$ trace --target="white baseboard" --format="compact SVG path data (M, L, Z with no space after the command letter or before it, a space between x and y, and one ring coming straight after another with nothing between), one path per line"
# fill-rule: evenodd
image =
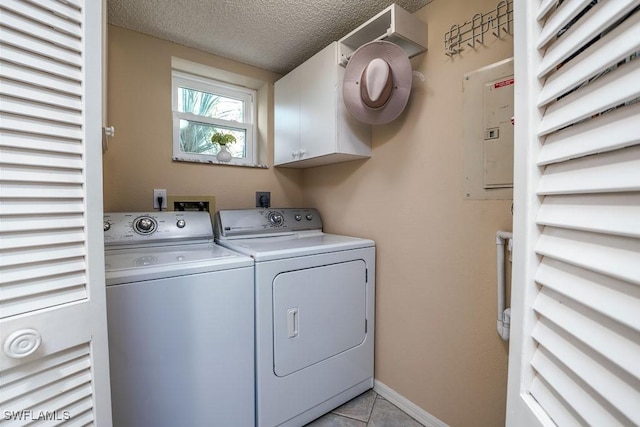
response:
M374 385L373 390L381 396L405 412L426 427L449 427L447 424L435 417L404 397L394 390L377 380L374 380Z

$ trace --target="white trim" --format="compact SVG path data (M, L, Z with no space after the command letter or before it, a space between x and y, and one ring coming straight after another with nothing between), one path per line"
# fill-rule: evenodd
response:
M103 79L107 76L103 76L102 25L103 2L90 1L85 3L83 11L84 16L83 25L85 29L83 50L84 54L84 112L85 180L85 204L87 259L88 286L90 311L89 318L91 325L91 366L93 385L94 423L100 427L112 426L108 337L106 315L106 297L104 251L104 238L99 226L103 220L102 163L102 159Z
M378 394L396 406L426 427L449 427L448 425L433 415L423 409L378 380L374 380L374 385L373 390Z
M513 231L514 241L512 271L512 282L518 286L512 286L511 305L511 324L509 352L506 426L512 427L549 425L550 420L541 416L542 410L528 392L535 373L529 363L536 347L530 336L537 317L530 306L537 292L537 286L533 278L540 262L535 252L535 243L540 234L535 219L541 203L536 194L536 190L541 173L534 160L538 158L541 146L536 134L542 113L534 107L542 86L536 75L541 59L540 53L532 47L541 30L541 23L533 19L538 13L539 2L517 1L514 5L514 74L516 82L514 97L514 111L516 119L514 131L514 194Z
M257 91L269 82L266 81L242 75L229 71L186 60L178 57L171 57L171 69L185 72L189 74L208 78L238 86L241 86L252 89Z

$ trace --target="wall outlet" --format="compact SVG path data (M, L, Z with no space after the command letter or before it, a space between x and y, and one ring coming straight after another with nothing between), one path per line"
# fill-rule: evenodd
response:
M168 201L167 198L167 194L166 189L154 189L153 192L153 208L155 209L159 209L161 208L166 210ZM160 206L158 202L158 197L162 197L162 205Z
M256 207L267 208L271 207L270 206L270 192L256 192Z

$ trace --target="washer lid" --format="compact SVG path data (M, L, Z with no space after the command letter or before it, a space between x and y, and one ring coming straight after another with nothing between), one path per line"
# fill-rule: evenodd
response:
M216 271L235 268L253 266L253 259L236 253L213 243L200 243L202 244L179 245L171 245L149 248L135 248L113 249L105 251L105 268L107 285L111 285L151 279L174 277L192 274Z
M219 243L235 251L251 256L257 262L302 256L369 247L376 245L373 240L324 233L316 231L308 231L310 232L294 233L287 235L228 240L220 241Z

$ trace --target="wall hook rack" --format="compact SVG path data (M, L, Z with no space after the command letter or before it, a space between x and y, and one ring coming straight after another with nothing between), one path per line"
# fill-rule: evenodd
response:
M451 26L449 31L444 34L445 54L451 57L463 51L467 46L476 50L476 44L484 45L484 34L490 31L495 37L500 38L507 34L512 34L513 12L513 0L501 0L497 4L495 9L485 13L477 13L468 21L461 25L455 24Z

